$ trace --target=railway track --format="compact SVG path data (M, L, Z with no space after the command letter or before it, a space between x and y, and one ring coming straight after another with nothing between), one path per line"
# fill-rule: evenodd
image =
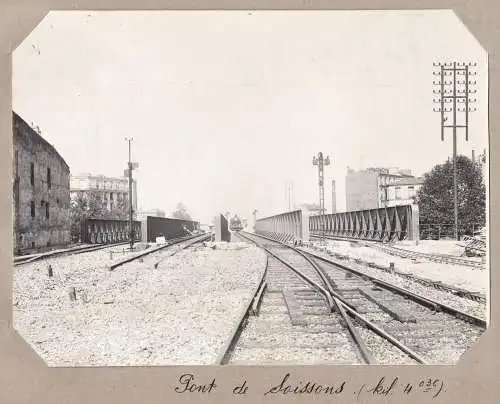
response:
M127 244L130 242L118 242L120 243L107 244L79 246L70 248L51 251L45 253L14 257L14 266L17 266L34 262L36 261L54 257L68 255L85 253L118 246Z
M391 255L409 259L424 259L433 262L466 266L480 269L484 269L484 263L475 260L443 254L433 254L414 251L391 245L384 244L380 242L369 241L360 239L331 236L326 235L324 236L316 234L312 234L312 237L319 238L323 237L327 239L343 241L357 242L369 247L374 248Z
M409 273L399 271L392 267L386 267L367 261L357 258L353 258L346 255L338 254L334 254L337 258L344 260L352 260L357 263L386 272L419 284L460 297L480 303L486 304L486 296L482 293L464 289L456 286L445 283L444 282L426 278ZM316 245L311 248L317 249ZM329 255L333 255L330 252Z
M210 234L203 234L201 235L191 235L184 237L168 240L168 243L155 248L151 248L113 264L109 266L109 270L112 271L119 267L137 260L142 260L143 258L152 254L160 253L164 250L169 250L167 254L163 256L159 259L155 258L154 267L157 268L163 260L172 255L197 243L205 241L210 238ZM172 248L177 247L176 250Z
M267 271L248 309L243 315L221 356L219 364L272 363L332 363L345 364L368 363L398 364L403 363L454 363L463 352L480 336L486 325L464 313L450 311L438 303L416 296L411 297L403 290L398 290L324 261L319 264L317 258L285 244L265 237L245 233L241 235L264 248L269 256Z
M414 259L423 259L434 262L449 264L466 266L480 269L484 267L483 263L474 260L442 254L432 254L413 251L399 247L373 243L367 243L368 245L386 253L403 258Z

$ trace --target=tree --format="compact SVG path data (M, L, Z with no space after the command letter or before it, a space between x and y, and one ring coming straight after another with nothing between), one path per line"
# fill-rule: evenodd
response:
M177 219L188 220L192 220L191 216L187 213L187 209L186 208L182 203L178 203L176 209L172 214L172 217Z
M86 216L87 215L88 203L87 199L84 197L82 193L78 193L75 198L71 200L70 211L70 216L71 224L70 231L72 240L76 241L80 241L81 237L81 229L82 223Z
M442 164L436 165L431 172L424 175L424 183L417 195L417 202L419 206L420 224L454 224L453 172L453 162L449 160ZM458 202L459 234L471 233L473 225L485 226L486 216L486 192L480 163L474 162L465 156L457 156L457 196Z
M129 202L127 197L121 197L114 201L114 205L112 207L109 211L106 209L103 215L103 218L115 220L129 220Z
M121 206L117 207L116 212L114 208L111 212L103 203L102 196L99 192L91 191L85 192L87 193L80 192L72 199L70 208L71 226L71 235L73 240L78 241L81 237L80 233L83 221L87 218L110 219L119 219L123 220L127 219L126 210ZM125 201L125 208L129 204ZM117 212L119 208L121 212Z

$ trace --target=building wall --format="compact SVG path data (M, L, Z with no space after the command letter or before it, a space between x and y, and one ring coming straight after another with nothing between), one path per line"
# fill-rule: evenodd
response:
M377 177L378 179L378 171L366 170L358 171L348 170L346 177L346 211L352 211L378 208L379 194Z
M349 169L346 178L346 211L353 211L379 208L410 204L414 204L414 197L423 183L423 179L412 176L410 170L404 170L397 168L374 168L358 171L354 171Z
M13 118L13 172L14 178L13 185L14 245L15 253L21 253L50 246L62 246L70 243L70 171L68 165L55 149L27 124L24 120L14 113Z
M395 184L387 187L387 199L382 201L382 207L388 207L400 205L414 204L414 198L420 188L421 188L422 184L402 185Z

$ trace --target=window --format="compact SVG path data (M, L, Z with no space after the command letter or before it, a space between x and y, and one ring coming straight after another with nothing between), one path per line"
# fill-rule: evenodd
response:
M401 190L399 186L395 187L395 199L401 199Z
M34 218L35 216L35 201L31 201L31 217Z
M51 172L50 168L47 168L47 185L50 190L51 188Z
M415 188L413 187L415 186L408 186L408 190L409 188L410 190Z
M30 181L32 186L34 186L34 163L32 162L30 166Z
M49 219L49 205L48 201L45 205L45 214L47 219Z

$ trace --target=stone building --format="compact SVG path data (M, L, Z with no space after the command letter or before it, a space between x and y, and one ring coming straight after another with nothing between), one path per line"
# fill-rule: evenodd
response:
M54 147L45 140L20 117L13 112L13 225L14 250L16 254L31 252L55 246L64 246L70 242L70 170L67 164Z
M70 180L71 186L71 198L74 199L79 196L88 197L91 193L98 196L106 210L110 212L116 209L121 209L126 217L129 214L127 208L128 204L129 184L128 177L107 177L103 175L80 174L78 175L72 175ZM133 179L132 186L132 206L135 214L137 211L137 182Z
M396 168L370 168L363 170L356 171L348 168L346 179L346 211L352 211L363 210L402 205L414 203L414 199L419 189L423 184L423 179L412 175L410 170L404 170Z

